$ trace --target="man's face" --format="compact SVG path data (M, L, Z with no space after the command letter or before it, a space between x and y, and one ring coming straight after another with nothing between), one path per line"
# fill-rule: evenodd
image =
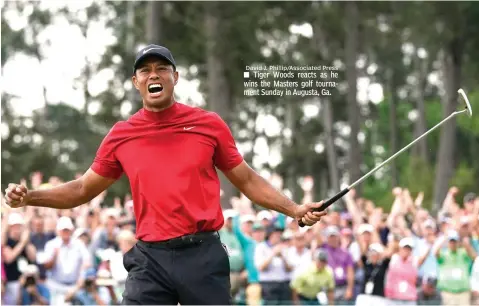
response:
M277 244L281 242L281 237L282 233L278 231L275 231L271 233L268 240L273 245Z
M431 243L435 241L436 237L435 230L434 228L427 226L429 227L424 227L423 232L424 233L424 237L427 241Z
M372 239L372 234L370 232L366 231L361 235L364 242L364 243L369 244L371 243Z
M340 239L338 235L332 234L334 235L330 235L327 240L328 245L334 248L336 248L340 246Z
M40 218L34 218L32 221L32 227L35 232L39 233L43 233L44 229L44 223L42 219Z
M109 232L111 232L116 228L117 222L116 218L111 216L109 217L108 218L106 222L106 227Z
M265 228L269 226L270 224L270 220L266 218L263 218L261 221L262 226L266 227Z
M70 239L72 235L72 231L68 229L64 229L59 231L60 233L60 237L61 237L63 241L69 241L69 239Z
M458 246L458 242L455 240L449 240L449 249L452 251L456 251Z
M226 220L225 218L224 226L226 229L231 230L232 228L232 218L227 218Z
M247 222L242 223L242 228L243 232L247 234L251 234L252 233L253 223L254 222L249 221Z
M298 248L302 248L306 246L306 240L304 235L296 235L293 240L294 246Z
M318 270L321 270L325 268L327 264L327 262L322 260L316 260L316 263Z
M135 74L132 78L132 81L136 89L139 91L145 105L150 108L159 109L166 107L170 103L173 98L174 87L178 80L178 74L168 62L158 57L152 56L144 59L140 64L135 72Z
M265 237L265 231L261 229L257 230L254 230L252 233L252 237L256 242L260 242L264 241Z
M399 253L399 255L404 259L410 258L408 257L410 256L412 252L412 248L408 246L407 246L400 248Z
M21 224L14 224L9 226L10 234L11 238L15 239L19 239L23 230L24 230L24 226Z

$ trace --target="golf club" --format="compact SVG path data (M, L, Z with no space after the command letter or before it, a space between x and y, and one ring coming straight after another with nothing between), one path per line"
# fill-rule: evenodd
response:
M458 92L462 97L466 105L464 109L460 111L456 111L451 114L433 127L417 138L393 155L370 171L366 174L350 185L342 190L331 198L322 204L322 206L313 211L323 211L331 205L341 198L356 186L362 182L371 175L386 164L395 158L414 144L447 121L459 114L466 113L472 118L472 109L469 101L463 89L459 89ZM299 219L298 223L300 227L304 227L306 225Z

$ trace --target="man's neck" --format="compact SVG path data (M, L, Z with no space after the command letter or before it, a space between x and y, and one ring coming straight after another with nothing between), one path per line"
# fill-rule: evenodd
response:
M174 98L173 100L172 98L167 104L160 106L156 107L152 106L148 106L144 101L143 104L143 108L147 110L147 111L154 112L160 112L166 109L167 109L172 106L175 102Z

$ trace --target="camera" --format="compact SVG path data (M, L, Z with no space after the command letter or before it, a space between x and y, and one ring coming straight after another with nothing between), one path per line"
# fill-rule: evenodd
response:
M27 278L26 276L25 283L25 287L29 287L29 286L37 284L36 283L36 279L32 276L28 276Z

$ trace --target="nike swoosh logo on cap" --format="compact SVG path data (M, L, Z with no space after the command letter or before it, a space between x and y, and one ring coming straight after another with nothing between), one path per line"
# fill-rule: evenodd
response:
M150 51L156 49L162 49L160 48L150 48L145 50L144 49L143 54L145 54Z

